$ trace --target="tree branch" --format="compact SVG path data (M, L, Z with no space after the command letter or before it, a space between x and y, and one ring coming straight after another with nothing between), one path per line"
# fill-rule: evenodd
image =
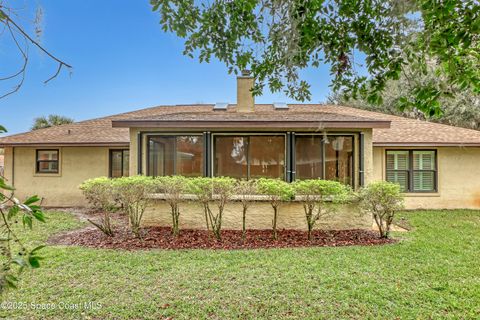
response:
M5 97L18 91L23 84L25 77L25 72L28 62L28 55L23 51L18 42L15 36L14 31L19 33L25 40L26 43L30 43L39 49L44 53L51 59L58 63L58 67L55 73L50 77L44 81L45 84L49 82L58 76L64 66L69 69L73 68L71 65L60 59L51 53L46 49L37 41L31 37L28 33L24 31L22 27L18 24L3 10L0 4L0 22L3 22L8 29L17 47L20 51L24 59L24 63L22 67L19 71L12 75L4 78L0 78L0 81L12 79L22 74L23 75L21 80L13 90L1 96L0 95L0 99ZM14 30L11 30L13 26Z

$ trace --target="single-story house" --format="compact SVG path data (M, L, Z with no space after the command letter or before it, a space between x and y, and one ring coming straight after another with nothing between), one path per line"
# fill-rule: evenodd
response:
M161 106L2 137L0 143L5 151L5 176L9 183L16 186L18 198L33 194L42 196L44 206L85 206L85 200L77 186L86 179L101 176L115 177L141 174L145 175L226 176L245 178L271 177L291 181L310 178L336 179L357 189L375 180L386 180L399 183L405 195L407 208L480 208L480 131L416 120L341 106L317 104L255 104L250 91L254 80L246 74L238 77L236 105L227 103Z

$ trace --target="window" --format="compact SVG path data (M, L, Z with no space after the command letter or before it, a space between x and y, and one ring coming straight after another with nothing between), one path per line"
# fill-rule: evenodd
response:
M110 174L109 172L110 177L115 178L125 176L129 176L129 149L116 149L114 150L110 150Z
M59 152L58 148L53 150L36 150L36 173L59 173Z
M264 177L284 179L285 173L285 136L281 135L248 135L244 136L214 136L214 150L215 154L214 163L214 176L227 176L240 179L240 178L249 179Z
M413 190L414 192L418 191L431 192L436 190L436 162L435 151L413 151Z
M295 173L296 179L321 179L334 180L351 185L353 184L353 136L336 136L332 135L328 136L320 135L297 135L295 138Z
M387 150L386 155L386 180L391 182L398 183L401 187L402 192L435 192L437 189L436 150Z
M409 187L409 151L387 151L387 171L386 178L387 181L399 184L402 192L408 191Z
M148 170L147 174L151 176L182 175L189 177L202 176L203 170L203 136L166 136L148 136L148 162L147 166Z

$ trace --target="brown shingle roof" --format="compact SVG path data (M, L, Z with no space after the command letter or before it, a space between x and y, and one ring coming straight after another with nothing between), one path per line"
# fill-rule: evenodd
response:
M400 117L342 106L311 104L295 104L289 105L289 110L273 110L273 105L256 105L254 113L236 113L234 105L229 107L227 111L212 111L213 105L190 105L160 106L107 117L58 126L0 138L0 146L15 145L66 145L73 144L96 145L128 145L129 141L128 128L112 127L112 121L124 122L125 120L166 121L181 121L193 123L204 121L273 121L278 123L296 121L338 121L371 123L372 121L385 124L391 121L391 128L373 128L373 140L375 145L471 145L480 146L480 131L473 130Z
M311 108L308 110L301 110L296 108L292 108L288 110L274 110L271 105L258 105L255 112L235 112L236 106L232 106L227 110L219 110L213 111L211 107L208 111L175 112L123 119L117 119L112 122L114 127L148 127L175 128L201 128L204 130L209 130L215 128L273 128L278 129L305 128L309 129L328 128L386 128L390 127L390 120L381 120L348 114L341 114L324 111L322 108Z

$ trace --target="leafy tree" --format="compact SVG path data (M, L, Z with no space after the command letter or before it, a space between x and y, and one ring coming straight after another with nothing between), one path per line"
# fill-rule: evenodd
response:
M154 179L155 191L158 192L164 193L166 202L167 202L171 209L172 223L172 234L177 237L179 233L179 226L180 208L179 204L183 201L183 196L187 190L188 182L186 178L182 176L165 176L163 177L157 177Z
M124 177L113 179L112 184L116 199L120 202L124 211L128 217L130 229L135 236L141 238L140 229L143 216L149 202L149 194L154 190L153 179L154 178L142 176L133 176L131 177Z
M83 182L79 187L86 199L94 210L102 212L103 216L98 223L88 218L87 220L101 231L108 236L113 236L114 234L111 221L111 211L115 209L116 204L112 180L107 177L98 177L100 178L89 179Z
M209 205L212 200L213 196L212 191L211 184L208 178L198 177L196 178L189 179L188 189L190 193L194 194L196 198L202 206L207 230L208 231L210 230L209 215L209 211L211 211Z
M211 227L213 233L217 240L221 240L221 233L223 214L226 204L231 198L233 194L236 180L228 177L215 177L211 178L201 177L191 179L190 188L191 192L195 195L203 207L207 226L207 230ZM210 203L214 203L217 208L215 212L210 208Z
M160 12L160 22L164 30L172 32L185 40L184 54L191 57L197 54L200 61L209 62L213 56L226 64L230 72L240 73L242 69L251 69L257 80L254 93L259 95L267 83L272 92L284 90L287 95L298 100L310 99L309 85L298 73L304 68L329 65L333 91L341 91L354 98L360 95L372 103L381 103L381 94L387 81L399 77L403 67L408 62L423 70L428 59L433 59L439 65L439 72L451 82L463 89L469 88L476 93L480 93L480 48L477 40L480 31L478 0L377 0L369 1L347 0L301 0L295 1L253 0L216 1L151 0L153 10ZM420 111L430 114L439 114L438 98L449 93L423 84L412 91ZM360 55L364 57L367 76L354 58Z
M480 128L480 95L475 93L470 88L462 89L458 86L451 83L446 77L439 75L438 66L432 62L428 62L428 69L422 71L410 65L404 66L399 80L389 80L386 85L382 95L382 102L379 104L373 104L360 97L356 99L350 99L340 92L332 94L329 98L329 103L344 105L362 109L390 114L462 127L479 130ZM455 93L451 96L443 96L438 98L441 115L430 116L425 114L416 107L415 95L411 93L418 87L428 85L445 92L449 91Z
M241 203L242 207L242 239L245 240L246 236L246 216L248 209L255 199L254 197L258 192L258 188L256 180L239 180L235 187L235 194L239 199Z
M39 268L41 258L38 254L39 250L45 246L41 245L31 249L24 244L15 230L14 226L20 219L25 227L32 229L34 220L42 222L45 222L45 216L39 205L40 199L36 196L29 197L22 204L14 195L14 188L6 183L4 177L0 176L0 236L2 241L0 241L1 262L0 279L0 294L9 288L16 288L19 274L27 268ZM0 132L6 132L4 127L0 125Z
M257 180L259 194L267 196L274 211L274 217L273 215L272 225L273 237L276 241L278 238L277 229L277 225L279 210L283 202L289 201L294 197L294 192L290 184L282 180L276 179L261 178Z
M346 203L350 198L352 191L349 187L339 182L335 181L315 179L309 180L298 180L293 185L296 197L301 201L304 209L308 231L308 239L312 240L312 232L317 221L321 218L329 215L335 212L338 204Z
M14 196L14 188L8 185L4 177L0 174L0 215L2 216L0 224L1 242L2 268L0 274L0 294L8 288L15 288L18 281L18 274L28 267L35 268L40 267L38 252L43 246L29 249L24 245L12 226L18 222L20 216L24 226L33 227L33 219L45 223L45 215L37 203L41 200L36 196L29 197L23 204ZM33 36L29 35L21 24L15 20L21 15L4 0L0 4L0 23L3 27L0 36L6 36L10 38L23 62L17 70L11 74L0 76L0 82L16 81L12 89L0 94L1 99L17 92L23 85L29 60L28 48L32 45L48 56L48 58L56 62L58 66L56 72L43 83L48 83L59 75L63 67L72 69L72 66L59 59L42 46ZM42 14L41 10L37 10L35 31L38 39L42 31L39 25ZM0 125L0 133L7 132L4 126ZM20 267L15 271L14 265Z
M47 128L60 125L73 123L74 121L73 119L63 116L52 114L47 117L45 116L38 117L34 119L34 123L32 126L31 130L35 130L40 129Z
M360 191L360 207L364 213L371 214L376 223L381 238L388 238L395 213L399 210L403 209L404 205L404 201L400 189L400 185L388 182L380 181L371 183Z

